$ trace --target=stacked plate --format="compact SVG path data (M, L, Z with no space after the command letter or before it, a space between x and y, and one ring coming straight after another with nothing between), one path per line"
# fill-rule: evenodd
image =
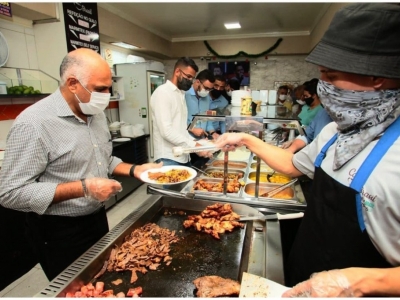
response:
M240 90L236 90L232 92L232 96L231 105L234 106L241 106L241 99L245 97L251 97L251 93L250 91Z

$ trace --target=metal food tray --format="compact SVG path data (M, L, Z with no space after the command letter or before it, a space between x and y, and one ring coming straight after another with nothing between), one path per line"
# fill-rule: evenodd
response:
M195 193L196 194L202 194L219 195L223 195L223 191L219 192L206 191L198 190L194 190L193 186L200 180L201 180L207 183L211 183L214 184L219 183L223 183L223 179L217 178L200 177L195 179L191 188L191 192ZM233 193L227 192L227 195L234 197L239 197L242 191L243 187L244 186L240 186L239 191L235 193Z
M245 176L246 172L242 169L228 169L228 174L241 174L242 176L242 177L238 179L242 180L245 180ZM210 167L209 167L204 170L205 173L214 172L220 172L224 173L224 168ZM205 174L201 173L200 172L200 177L209 178L221 178L219 177L207 177Z
M153 195L148 199L135 211L130 214L86 252L54 279L41 291L34 297L65 297L68 292L73 293L79 290L84 285L92 281L95 275L99 272L114 246L122 244L126 236L136 229L150 222L155 223L161 227L176 231L178 235L185 236L181 243L171 244L171 255L173 259L170 266L164 266L156 271L149 271L146 275L138 274L139 278L133 285L129 284L130 272L126 274L111 272L107 272L96 280L105 282L105 289L113 289L115 294L120 291L126 292L128 287L143 286L143 297L193 297L195 290L193 280L199 277L209 275L215 275L240 281L243 273L246 272L265 277L283 284L283 265L279 226L279 221L248 221L243 229L237 228L233 232L222 234L219 241L205 233L198 232L193 229L184 229L182 224L188 214L199 214L206 206L215 204L214 201L199 200ZM260 215L259 211L246 205L231 203L233 211L241 215L251 216ZM117 275L124 278L124 283L117 286L111 285L110 281L115 280ZM185 216L181 213L183 209Z
M273 185L281 185L287 183L276 183L265 181L261 181L261 178L264 177L266 181L267 174L268 175L271 175L271 173L267 172L260 172L260 179L259 183L265 183ZM252 183L256 181L256 180L251 179L252 176L255 176L256 178L256 171L250 171L248 174L246 183ZM289 181L293 179L289 176L285 175L281 173L276 173L273 175L283 175L289 177Z
M274 170L269 166L262 161L260 163L260 171L263 172L272 173ZM249 169L250 169L249 172L253 172L250 170L252 170L256 171L257 165L256 161L255 163L254 161L252 164L251 162Z
M231 169L241 169L245 171L248 165L249 164L245 161L228 160L228 170ZM223 168L224 166L224 160L214 160L207 164L206 165L206 166L211 167L216 167Z
M284 190L290 190L293 195L293 197L289 199L285 199L269 197L261 197L260 195L267 192L272 189L277 187L281 185L279 184L263 183L259 183L259 199L263 200L278 201L284 201L290 203L297 203L298 201L297 197L296 196L296 192L293 186L289 186ZM243 191L243 197L254 198L255 198L253 191L255 190L255 183L247 183L244 188Z

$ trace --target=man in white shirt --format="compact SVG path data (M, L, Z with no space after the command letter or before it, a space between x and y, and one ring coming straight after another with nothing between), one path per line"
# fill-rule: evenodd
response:
M180 165L191 166L189 153L176 157L173 155L172 148L176 146L187 147L202 146L194 141L187 130L187 118L188 112L185 99L185 91L189 90L198 70L198 67L193 60L187 57L182 57L176 62L171 80L167 80L167 82L159 86L153 93L150 100L150 110L152 115L153 125L153 130L154 156L156 162L164 162L163 166L170 165ZM199 152L198 155L206 157L211 154L208 152Z

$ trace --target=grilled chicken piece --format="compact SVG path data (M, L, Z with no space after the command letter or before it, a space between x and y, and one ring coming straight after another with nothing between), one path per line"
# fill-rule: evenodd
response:
M217 276L204 276L194 280L193 282L197 289L197 294L196 292L197 297L206 298L218 297L225 296L232 296L239 295L240 291L240 283L231 279L227 279Z

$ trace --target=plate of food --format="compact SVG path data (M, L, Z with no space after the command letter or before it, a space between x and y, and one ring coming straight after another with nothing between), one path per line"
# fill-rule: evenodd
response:
M196 177L197 173L194 169L184 166L174 165L176 166L164 166L160 168L147 170L141 174L140 179L144 182L155 185L173 185L183 183L188 181Z

